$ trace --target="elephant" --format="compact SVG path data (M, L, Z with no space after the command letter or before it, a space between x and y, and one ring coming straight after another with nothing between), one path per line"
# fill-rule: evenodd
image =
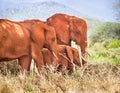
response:
M7 61L15 59L18 59L21 70L22 72L26 71L25 72L30 70L31 58L31 49L30 38L30 34L26 28L24 27L19 23L11 21L7 19L0 19L0 61Z
M46 22L41 21L41 20L36 19L32 19L30 20L26 20L19 22L19 23L23 26L30 32L31 38L31 52L32 58L33 58L35 62L39 72L41 71L44 66L42 51L42 48L48 48L53 56L54 56L54 57L53 61L55 68L57 63L58 65L57 61L58 63L57 59L58 61L57 54L58 56L57 42L55 30L52 26L47 25Z
M59 54L58 58L58 62L57 62L59 66L58 67L58 71L65 72L66 70L73 71L73 64L74 64L78 67L80 67L80 63L79 54L77 50L77 49L70 47L72 46L62 45L58 45L58 50ZM53 59L54 57L53 56L49 50L50 49L44 48L42 50L43 58L45 66L48 65L48 66L53 65Z
M42 53L41 51L43 47L45 47L49 49L52 53L55 56L53 60L54 64L58 64L57 61L57 47L56 34L54 28L48 25L44 22L36 19L32 20L27 20L19 22L15 22L5 19L0 19L0 61L12 60L13 59L18 59L22 71L29 71L30 69L31 59L33 58L35 62L39 72L41 71L43 66L44 66L43 62L43 58Z
M87 41L87 25L86 21L80 18L73 16L72 16L65 14L58 13L53 15L47 19L47 24L54 27L56 32L57 42L58 44L62 44L71 46L71 42L72 40L76 42L76 44L80 46L81 50L82 63L83 67L86 67L87 65L86 57Z

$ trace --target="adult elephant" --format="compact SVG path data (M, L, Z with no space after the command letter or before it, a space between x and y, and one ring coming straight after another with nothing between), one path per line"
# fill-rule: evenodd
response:
M86 60L86 56L87 40L87 26L86 21L80 18L74 17L76 16L72 16L65 14L56 14L52 16L47 19L47 23L55 28L57 39L57 43L60 44L71 45L71 42L72 40L76 42L76 44L80 46L81 50L82 59L82 63L84 66L87 62Z
M35 20L26 20L22 22L18 22L20 23L30 32L31 38L32 55L32 57L34 60L38 69L38 71L41 71L43 66L44 66L43 58L42 53L42 48L44 48L44 47L49 49L51 53L51 54L55 56L53 60L55 67L58 63L57 62L57 57L58 53L57 50L58 52L57 47L56 34L54 28L48 25L44 22L39 20L33 19Z
M22 71L28 71L30 70L31 56L31 51L30 38L30 34L27 29L20 24L16 22L11 21L6 19L0 19L0 61L6 61L14 59L18 59Z

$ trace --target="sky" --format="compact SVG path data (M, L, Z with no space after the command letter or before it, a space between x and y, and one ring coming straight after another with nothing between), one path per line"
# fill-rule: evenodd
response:
M0 0L0 1L7 2L12 2L16 1L23 2L32 2L30 3L36 2L49 1L53 1L57 2L61 4L63 4L71 8L80 12L80 13L84 13L83 14L93 18L105 21L116 21L116 19L115 12L113 7L115 2L117 1L115 0Z
M106 21L115 21L116 16L115 18L115 12L113 8L114 4L116 0L58 0L60 1L56 0L57 2L62 3L68 6L74 8L72 9L76 9L76 10L89 16L95 18Z

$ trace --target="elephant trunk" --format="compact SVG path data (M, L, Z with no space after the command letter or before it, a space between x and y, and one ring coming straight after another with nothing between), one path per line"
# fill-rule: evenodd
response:
M53 56L53 64L55 67L56 69L59 64L58 59L59 61L58 55L58 51L57 47L53 46L55 47L50 48L52 49L51 52ZM56 46L57 46L57 45L56 44Z

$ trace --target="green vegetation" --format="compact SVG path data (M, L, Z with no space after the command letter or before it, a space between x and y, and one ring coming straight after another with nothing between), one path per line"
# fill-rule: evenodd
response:
M120 40L114 40L110 42L107 46L108 49L113 48L119 48L120 46Z
M105 46L100 43L95 43L92 47L88 48L89 56L88 57L88 61L91 63L115 63L120 64L120 47L116 48L110 48L108 49L104 47Z
M98 26L94 29L93 30L90 37L91 44L97 43L98 42L106 44L112 41L113 40L120 40L120 23L114 23L106 22L108 23L104 23Z
M90 38L89 36L90 45L88 49L88 51L90 55L89 57L88 55L88 61L94 63L107 63L105 62L109 63L108 62L112 63L116 63L120 64L120 23L113 23L108 22L101 24L97 26L96 27L91 34Z

